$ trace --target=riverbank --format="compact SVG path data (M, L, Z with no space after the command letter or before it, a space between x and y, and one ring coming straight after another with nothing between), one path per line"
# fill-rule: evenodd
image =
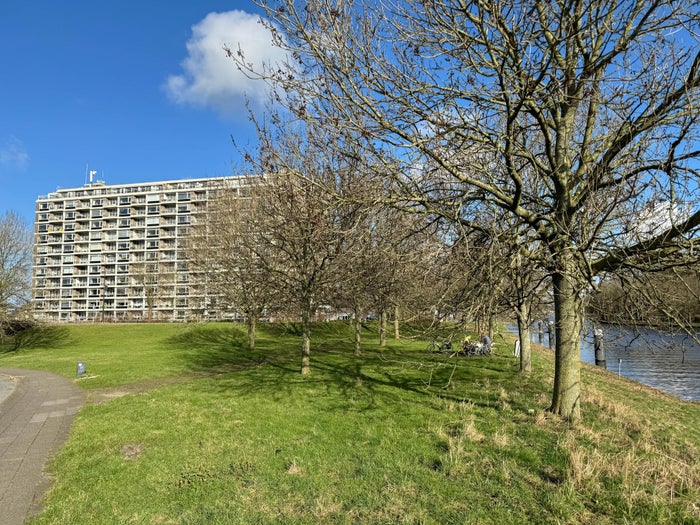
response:
M0 356L0 366L48 368L74 378L76 361L86 361L88 374L75 382L85 390L90 404L78 414L68 443L51 467L55 485L36 524L159 522L198 523L382 523L421 522L452 523L648 523L697 521L700 496L700 406L641 388L610 373L584 365L582 421L573 426L548 414L553 364L551 352L534 350L532 375L521 377L510 345L497 338L493 357L460 358L426 352L427 342L417 340L392 341L381 350L374 330L363 330L363 356L353 357L353 330L342 322L314 326L311 376L298 375L300 338L279 325L262 326L256 351L244 350L245 329L234 325L70 326L58 343Z
M612 372L675 396L686 401L700 401L700 345L687 334L676 334L656 330L652 328L631 328L614 325L600 325L603 335L603 342L606 358L606 369ZM594 340L592 327L588 326L581 340L581 362L595 364ZM532 335L532 342L549 347L549 336L546 330L540 331L534 329ZM507 331L517 334L517 328L510 324Z

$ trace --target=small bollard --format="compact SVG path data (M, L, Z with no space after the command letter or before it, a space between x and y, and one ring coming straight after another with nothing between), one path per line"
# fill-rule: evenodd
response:
M77 369L76 373L77 377L81 377L86 374L86 363L80 360L77 364Z

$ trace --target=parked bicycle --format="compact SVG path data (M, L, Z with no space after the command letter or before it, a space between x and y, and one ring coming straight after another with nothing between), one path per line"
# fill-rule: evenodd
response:
M427 351L431 353L453 353L453 345L452 341L454 337L454 334L450 334L447 339L439 340L435 338L428 344Z

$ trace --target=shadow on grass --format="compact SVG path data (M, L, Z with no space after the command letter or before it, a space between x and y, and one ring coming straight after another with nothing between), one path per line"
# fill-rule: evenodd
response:
M41 348L58 348L66 345L70 338L70 333L67 327L61 326L42 326L41 325L31 327L16 334L6 339L0 348L0 353L6 353L19 351L20 349Z
M352 331L345 323L324 323L314 327L313 332L310 376L300 375L300 339L288 325L269 324L260 326L254 351L247 349L245 328L239 325L202 325L191 328L168 341L170 345L179 350L193 372L217 376L217 380L206 387L243 395L249 392L262 393L274 400L305 392L311 404L315 397L334 391L338 409L369 410L379 403L399 402L408 395L434 401L470 402L482 406L494 406L499 402L497 389L483 386L502 383L507 390L512 390L518 380L509 360L502 358L447 358L404 348L399 345L379 350L369 338L361 357L353 356ZM322 406L329 408L327 399Z

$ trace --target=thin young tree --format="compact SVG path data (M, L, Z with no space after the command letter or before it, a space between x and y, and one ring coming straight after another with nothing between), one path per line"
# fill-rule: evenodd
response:
M679 255L673 248L695 241L700 220L697 195L698 94L700 90L700 57L697 37L700 14L691 2L587 0L543 3L535 0L442 2L280 0L262 3L278 44L289 51L290 65L261 73L283 89L288 106L320 124L348 129L364 138L365 154L395 167L392 188L398 190L397 199L461 222L461 207L478 199L501 208L543 245L535 260L552 276L556 327L555 366L551 411L571 420L580 417L580 336L585 295L596 275ZM658 203L691 205L681 213L671 214L668 227L644 240L634 240L621 217L641 218ZM690 264L698 249L681 252ZM245 54L235 55L240 67L246 68Z
M254 171L264 174L260 182L251 188L252 213L247 218L254 222L249 230L252 240L250 246L258 263L274 284L276 292L273 306L301 321L302 346L301 351L301 374L310 374L311 336L312 322L319 306L328 302L338 278L337 263L357 222L355 217L361 205L348 204L349 198L342 204L338 196L343 194L347 179L344 175L352 172L355 160L343 152L336 156L327 146L335 137L307 127L301 122L289 121L273 113L274 126L270 127L259 125L259 145L257 154L248 156Z
M221 310L239 315L243 318L247 328L247 345L250 350L255 347L257 324L260 319L271 314L276 293L274 281L268 270L260 261L258 253L263 248L256 245L259 227L264 227L257 219L259 212L255 208L260 201L247 195L250 188L263 183L259 177L249 177L245 188L231 187L220 188L205 217L192 227L187 250L193 270L204 278L210 294L216 297Z

